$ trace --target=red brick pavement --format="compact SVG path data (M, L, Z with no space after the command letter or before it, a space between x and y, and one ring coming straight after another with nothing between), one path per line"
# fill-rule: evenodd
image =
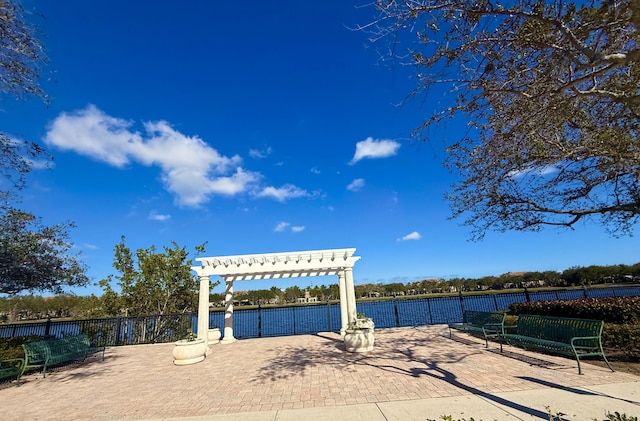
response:
M375 350L365 354L346 353L340 337L335 333L240 340L230 345L213 345L211 355L203 362L188 366L172 365L172 344L145 345L109 348L104 361L97 359L55 371L43 379L37 374L26 375L23 385L0 388L0 406L5 420L153 419L218 414L401 401L473 394L487 394L557 387L573 387L639 381L638 376L615 372L585 363L584 375L578 375L576 362L570 359L532 353L508 346L502 355L495 343L485 350L483 342L460 333L449 340L446 326L376 330Z

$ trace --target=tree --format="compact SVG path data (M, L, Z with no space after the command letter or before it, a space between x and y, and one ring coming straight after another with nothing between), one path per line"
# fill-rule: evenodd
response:
M41 98L46 101L47 97L40 85L39 80L43 64L47 62L43 47L36 30L28 24L24 16L25 11L19 4L11 0L0 0L0 94L7 94L21 99L27 96L33 96Z
M47 60L37 33L27 22L24 16L24 11L20 5L8 0L0 0L0 95L7 95L20 99L32 96L39 98L47 103L47 96L39 85L39 80L42 67ZM24 187L26 174L31 170L32 160L38 157L45 157L44 149L34 142L22 141L11 137L4 133L0 132L0 173L4 182L0 186L0 203L2 207L6 206L12 189L18 190Z
M296 302L298 298L303 298L305 295L303 291L299 286L293 285L294 286L287 287L284 291L283 295L285 303L286 302Z
M99 281L105 292L104 300L109 302L104 305L112 311L125 311L126 315L160 315L191 312L197 310L198 300L198 283L197 276L191 272L192 259L187 259L188 254L185 248L172 241L172 247L163 246L163 252L159 252L154 246L144 249L138 249L135 256L125 244L125 237L122 235L120 243L115 246L115 253L113 267L121 274L116 277L122 293L118 294L111 288L112 276ZM205 243L195 247L196 254L204 252Z
M46 227L31 213L13 209L10 205L14 192L24 187L26 174L31 170L34 159L46 156L44 149L34 142L18 140L0 131L0 222L2 229L0 236L0 293L12 295L27 290L51 291L60 294L65 286L85 285L88 281L85 268L76 257L68 254L71 245L68 241L68 231L75 225L67 223ZM0 0L0 96L8 95L20 99L32 96L47 101L46 95L40 86L39 81L42 66L47 60L37 33L26 21L22 7L11 0Z
M380 37L393 36L393 55L398 55L398 43L406 39L406 31L414 32L418 46L410 50L411 62L419 68L417 93L434 93L437 87L445 87L453 102L435 110L413 134L423 140L428 139L432 130L446 120L462 117L468 118L468 130L448 148L447 166L460 175L447 196L451 204L453 217L463 217L472 230L472 239L482 238L488 230L538 230L545 226L572 227L580 220L600 221L613 235L629 235L640 214L640 43L640 1L627 0L571 2L564 0L483 0L377 0L380 18L367 28Z
M80 262L77 255L72 255L68 253L72 246L68 241L68 231L74 224L60 224L49 227L42 226L39 220L34 215L13 209L11 209L0 216L0 293L12 295L28 290L50 291L57 294L62 293L64 286L85 286L88 282L85 266Z
M275 286L271 286L270 290L273 296L276 301L276 303L279 303L283 301L283 298L282 298L284 294L282 290L279 288Z

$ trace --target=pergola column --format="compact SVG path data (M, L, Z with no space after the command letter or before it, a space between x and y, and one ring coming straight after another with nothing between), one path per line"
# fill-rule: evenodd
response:
M233 334L233 282L238 281L276 279L311 276L328 276L339 275L340 297L341 332L343 335L349 323L355 321L357 316L354 284L353 277L353 266L361 257L354 255L356 248L344 248L342 249L314 250L258 254L196 258L202 264L191 268L199 275L201 282L199 309L199 337L206 337L208 329L209 276L219 276L223 278L226 284L223 340L220 343L227 344L236 340ZM206 283L202 280L206 275ZM206 298L206 310L204 304Z
M236 340L233 334L233 277L228 278L224 278L226 284L225 299L224 329L223 339L219 342L222 344L228 344L233 342Z
M345 277L347 310L348 314L348 323L355 322L357 315L355 294L355 290L353 276L353 267L347 267L344 269Z
M200 283L199 288L198 316L197 327L197 337L200 339L204 339L206 344L207 342L209 323L209 301L210 283L208 275L199 274L199 279Z
M347 295L346 286L345 275L344 271L338 272L339 284L340 304L341 324L340 335L344 336L349 322L348 317L347 301L346 297Z

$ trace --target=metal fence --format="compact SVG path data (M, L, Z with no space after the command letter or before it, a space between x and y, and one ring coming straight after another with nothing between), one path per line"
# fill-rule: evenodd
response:
M357 311L373 319L377 328L384 328L441 324L462 321L463 310L492 311L507 310L512 303L529 301L629 296L640 296L640 286L617 286L602 288L565 289L538 291L509 292L422 298L395 298L391 300L357 302ZM88 334L95 344L113 346L150 343L170 342L183 338L188 328L197 331L197 313L64 321L49 320L44 322L9 324L0 324L0 338L23 336L52 336L59 337L84 333ZM240 309L234 310L234 337L243 338L312 334L324 331L338 332L341 326L339 303L325 303L298 306ZM222 326L224 321L224 311L211 311L209 317L209 327Z
M123 345L168 342L175 341L184 337L188 328L195 329L195 314L191 313L179 314L95 319L71 320L61 321L49 320L42 322L33 322L9 324L0 324L0 338L22 337L29 336L54 337L64 337L83 333L88 335L92 340L93 345L118 346Z

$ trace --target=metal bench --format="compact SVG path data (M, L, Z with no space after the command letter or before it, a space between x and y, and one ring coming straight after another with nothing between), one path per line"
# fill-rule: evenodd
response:
M614 371L606 357L602 345L602 333L604 322L600 320L596 320L530 315L519 315L515 333L501 333L499 336L501 352L503 342L512 345L516 345L526 349L537 350L545 352L573 357L577 360L579 374L582 374L580 361L582 357L601 356L611 371Z
M48 368L86 359L89 356L95 353L102 352L102 359L104 360L105 347L92 347L88 336L84 334L79 335L71 336L60 338L45 339L23 344L25 358L20 377L29 369L38 368L42 368L43 377L46 377L46 370Z
M474 332L483 333L485 340L485 346L488 347L488 338L496 338L499 334L504 333L504 322L506 314L499 312L488 312L465 310L463 313L463 323L448 323L450 339L452 335L452 330L458 330L468 332Z
M22 368L24 364L24 358L15 358L13 359L6 359L0 360L0 381L8 380L12 380L14 378L19 381L19 378L21 374Z

